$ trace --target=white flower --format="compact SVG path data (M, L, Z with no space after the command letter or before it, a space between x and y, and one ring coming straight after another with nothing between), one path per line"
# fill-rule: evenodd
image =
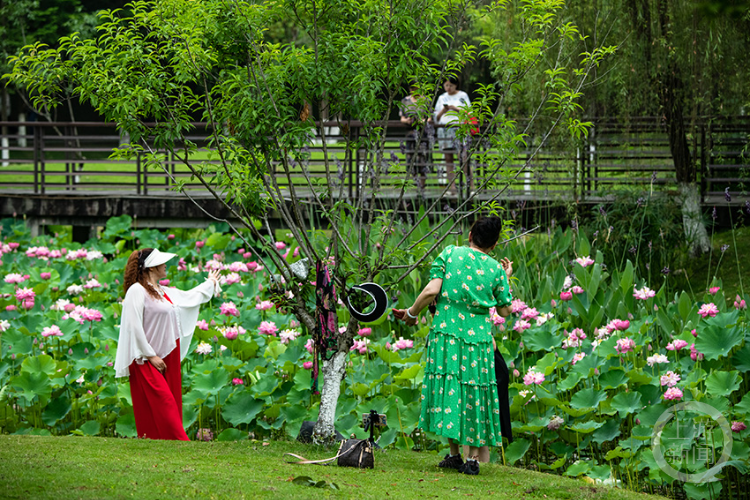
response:
M651 356L647 357L647 362L648 366L652 367L657 363L668 363L668 357L662 354L656 354Z
M74 284L67 287L67 292L71 295L75 296L81 294L84 290L83 286Z
M572 278L570 276L566 276L564 282L563 286L563 290L567 290L568 289L572 286L573 282Z
M287 329L280 332L279 336L280 340L283 344L287 344L292 341L296 339L300 334L300 332L296 330L292 329Z
M205 342L200 342L196 348L195 352L199 354L209 354L213 351L211 345Z
M0 320L0 332L4 332L8 330L10 328L10 324L8 320Z
M64 310L65 306L72 304L69 300L61 298L56 301L56 302L49 308L53 310L60 311Z
M97 250L92 250L87 253L86 258L88 260L94 260L102 258L103 256L102 252L101 252Z
M85 382L84 375L81 375L75 382L79 384L83 384Z
M554 317L554 314L550 312L550 313L543 314L539 316L536 318L536 322L537 326L540 326L547 322L550 319Z

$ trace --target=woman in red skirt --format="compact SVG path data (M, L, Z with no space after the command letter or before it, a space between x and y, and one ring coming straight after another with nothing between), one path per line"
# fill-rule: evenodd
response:
M129 377L133 408L138 436L142 438L180 440L188 440L182 422L182 406L181 361L187 353L197 320L200 305L208 301L220 291L218 283L219 271L212 271L204 283L188 291L184 291L171 287L162 287L158 282L166 277L166 263L177 254L161 252L157 249L148 248L131 253L125 268L124 285L125 297L123 301L119 339L115 365L116 377Z

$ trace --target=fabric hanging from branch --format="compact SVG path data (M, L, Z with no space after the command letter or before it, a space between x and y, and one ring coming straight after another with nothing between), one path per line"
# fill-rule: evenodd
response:
M312 384L311 389L314 394L318 394L318 381L320 358L326 361L330 360L337 351L338 320L336 310L338 299L331 272L328 266L319 260L316 264L316 326L313 332L314 353L313 357Z

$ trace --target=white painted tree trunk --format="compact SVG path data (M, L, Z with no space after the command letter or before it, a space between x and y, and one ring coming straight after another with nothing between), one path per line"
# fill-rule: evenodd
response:
M323 381L319 411L319 416L313 431L313 439L315 443L327 443L331 441L335 433L334 423L338 399L340 395L340 387L343 376L345 372L346 352L338 352L328 361L324 361L322 369Z
M696 183L680 183L680 189L682 202L683 225L686 238L691 246L691 252L694 254L705 253L710 250L710 239L702 220L699 189Z

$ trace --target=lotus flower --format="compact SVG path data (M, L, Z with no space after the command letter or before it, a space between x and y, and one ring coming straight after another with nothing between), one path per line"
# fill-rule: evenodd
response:
M683 393L682 392L679 388L675 387L672 387L667 390L663 396L665 400L678 400L682 398L683 397Z
M300 334L300 332L296 330L292 329L285 329L279 333L280 340L283 344L287 344L292 341L296 339Z
M262 321L258 329L259 333L266 335L271 335L275 336L278 330L278 328L274 322L268 321Z
M697 313L702 316L704 319L708 317L715 317L719 311L717 306L713 303L708 303L702 305Z
M220 314L228 316L234 316L239 317L240 313L238 309L233 302L224 302L220 307Z
M646 300L655 296L656 292L652 290L647 287L643 287L642 289L638 290L634 290L633 296L639 300Z
M590 256L584 256L586 257L582 257L575 259L576 262L580 264L584 268L595 263L596 262L589 257Z

